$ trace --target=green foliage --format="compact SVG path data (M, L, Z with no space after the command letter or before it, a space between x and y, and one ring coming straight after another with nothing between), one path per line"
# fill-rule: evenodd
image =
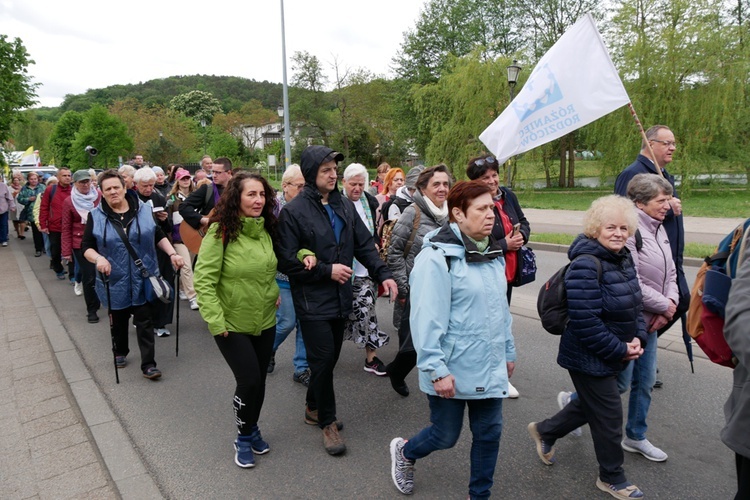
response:
M72 164L72 160L74 155L72 147L77 133L80 128L83 121L83 116L79 113L75 111L68 111L62 115L55 125L53 130L47 142L51 155L54 159L55 164L59 166L68 166Z
M214 116L222 111L220 102L210 93L198 90L194 90L183 94L181 94L171 99L169 107L198 122L211 123Z
M93 165L100 168L110 168L118 165L118 157L127 155L133 148L133 142L127 131L126 125L118 118L110 114L103 106L96 105L83 114L83 120L72 144L70 166L75 170L88 167L89 157L85 150L86 146L90 145L98 150L98 156L93 158Z
M265 81L261 82L245 78L228 76L192 75L188 76L173 76L168 78L152 80L138 84L116 85L100 89L92 89L81 95L67 95L61 106L61 112L69 110L86 111L95 103L108 107L116 101L133 99L147 106L158 105L167 107L171 99L177 96L197 89L210 93L221 102L221 108L227 112L238 111L243 104L253 99L259 100L265 108L275 109L282 98L282 85Z
M14 143L18 149L25 150L31 145L36 149L45 151L47 139L52 131L54 124L48 121L39 120L37 110L22 110L18 115L17 120L12 123L10 134ZM48 158L42 158L44 162Z
M19 111L34 104L35 102L37 84L31 82L31 78L28 74L27 67L35 62L30 57L20 38L9 41L7 35L0 35L0 143L5 142L10 136L11 125L19 116Z

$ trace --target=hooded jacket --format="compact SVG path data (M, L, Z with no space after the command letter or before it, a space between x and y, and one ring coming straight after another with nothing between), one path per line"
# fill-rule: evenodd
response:
M516 354L514 340L511 330L512 321L506 297L507 284L501 247L493 237L485 253L479 252L471 241L464 238L456 224L452 223L428 234L424 237L422 250L416 258L410 280L412 291L410 321L412 339L416 350L420 389L430 395L436 395L432 380L450 375L455 377L456 399L508 398L507 362L515 362Z
M322 202L323 194L317 189L316 180L321 162L334 151L324 146L310 146L302 153L301 170L305 179L305 186L300 194L284 206L279 215L278 235L279 241L277 254L279 271L288 275L297 317L302 320L325 320L346 318L352 311L353 300L351 279L342 285L331 279L332 266L337 263L352 267L354 257L367 268L370 276L379 283L391 278L391 273L379 257L374 243L373 236L358 215L352 202L344 197L336 186L328 195L328 203L343 224L338 244L327 212ZM297 252L306 248L314 253L318 262L314 268L308 271L298 259Z
M557 362L563 368L593 376L601 377L617 375L628 365L623 360L627 353L627 343L637 336L645 347L647 339L642 309L642 297L636 271L627 247L616 253L607 249L597 241L580 234L571 245L568 254L571 261L580 255L589 254L599 259L601 266L601 277L599 278L595 260L589 258L579 259L571 263L564 279L568 302L569 321L561 337Z
M643 298L644 309L643 313L647 330L654 315L666 313L672 300L677 305L679 298L675 265L673 261L667 235L660 221L654 219L638 208L638 228L641 235L642 245L640 252L636 247L635 237L630 237L626 242L636 268Z

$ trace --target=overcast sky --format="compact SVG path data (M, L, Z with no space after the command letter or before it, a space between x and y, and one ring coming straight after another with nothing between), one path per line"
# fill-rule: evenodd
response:
M66 94L75 94L116 84L137 83L170 76L199 74L243 77L261 81L282 82L281 29L280 0L222 0L183 2L160 0L129 0L122 2L83 0L0 0L0 33L12 38L20 37L35 64L29 66L29 73L40 86L37 90L39 106L58 106ZM390 75L391 58L397 53L405 31L414 26L425 0L381 0L374 2L343 0L284 0L288 79L292 74L291 56L294 52L305 50L319 58L331 77L330 64L336 56L341 67L364 67L377 74Z

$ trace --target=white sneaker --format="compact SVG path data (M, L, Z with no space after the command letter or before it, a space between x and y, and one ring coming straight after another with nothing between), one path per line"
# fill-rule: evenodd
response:
M164 328L157 328L153 330L155 331L155 332L158 337L166 337L170 335L170 331L168 329Z
M622 448L626 451L633 453L639 453L649 460L656 462L662 462L667 460L668 455L660 449L656 447L647 440L649 439L635 440L625 437L621 444Z
M190 308L192 310L198 310L199 308L198 304L197 303L197 299L195 298L193 298L189 300Z
M509 398L514 399L519 398L520 394L518 390L509 382L508 383L508 388Z
M74 292L76 296L80 296L83 294L83 290L82 283L80 282L76 282L74 285Z
M570 403L572 392L562 391L557 395L557 402L560 409L561 410ZM570 436L571 435L575 437L580 437L582 434L582 429L583 428L579 427L570 432Z
M188 300L188 298L184 291L180 290L179 293L179 299L185 301L183 300Z

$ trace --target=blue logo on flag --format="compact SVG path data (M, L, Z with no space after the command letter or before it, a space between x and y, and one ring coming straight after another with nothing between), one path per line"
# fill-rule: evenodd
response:
M525 84L524 91L513 101L512 106L520 121L523 121L534 113L563 99L563 94L553 74L546 63L538 72L542 74L536 75ZM539 98L523 101L518 98L524 95L529 98L540 95L543 94ZM535 86L544 84L544 89L536 89Z

